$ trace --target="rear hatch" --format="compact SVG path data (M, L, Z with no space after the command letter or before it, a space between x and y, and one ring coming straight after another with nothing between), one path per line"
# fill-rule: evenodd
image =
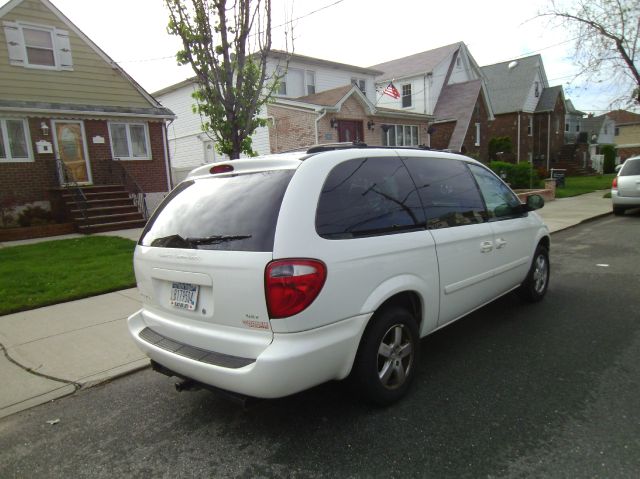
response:
M266 265L272 260L275 229L282 199L295 170L291 167L265 171L256 170L238 161L231 172L202 176L186 180L176 187L155 212L142 234L133 260L139 289L144 299L144 312L149 326L164 336L190 345L231 355L254 357L271 341L272 334L264 295L264 273Z
M628 197L640 197L640 158L636 159L630 159L625 162L618 176L618 192L619 196Z

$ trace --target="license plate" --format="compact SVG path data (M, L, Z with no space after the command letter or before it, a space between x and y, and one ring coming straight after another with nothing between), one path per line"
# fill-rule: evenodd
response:
M195 310L197 303L199 289L199 285L195 285L190 283L177 283L172 283L170 303L173 306L191 311Z

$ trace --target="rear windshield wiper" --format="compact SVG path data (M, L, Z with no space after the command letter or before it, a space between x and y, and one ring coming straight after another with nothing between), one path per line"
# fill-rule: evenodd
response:
M199 237L187 238L184 240L194 246L200 245L215 244L232 241L251 238L253 235L214 235L206 237Z

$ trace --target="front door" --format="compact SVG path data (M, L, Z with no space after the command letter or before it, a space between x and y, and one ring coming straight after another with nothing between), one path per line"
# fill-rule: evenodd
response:
M66 174L60 176L61 183L65 184L70 182L85 183L91 183L92 179L88 160L83 123L80 121L64 120L66 121L54 121L54 140L56 155L66 167Z
M342 120L338 120L338 142L362 142L364 138L363 133L363 121Z

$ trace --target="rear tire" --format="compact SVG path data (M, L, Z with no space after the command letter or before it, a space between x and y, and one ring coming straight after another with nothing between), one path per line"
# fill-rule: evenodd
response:
M626 208L620 207L613 206L613 214L617 216L624 215L625 209Z
M362 338L354 367L354 378L361 394L370 402L380 406L387 406L397 401L405 395L415 375L419 350L419 335L416 321L412 314L403 308L395 306L383 309L375 313Z
M543 299L548 288L550 273L550 268L548 252L547 248L542 245L538 245L535 252L533 261L528 274L525 280L517 290L518 295L527 302L537 302Z

